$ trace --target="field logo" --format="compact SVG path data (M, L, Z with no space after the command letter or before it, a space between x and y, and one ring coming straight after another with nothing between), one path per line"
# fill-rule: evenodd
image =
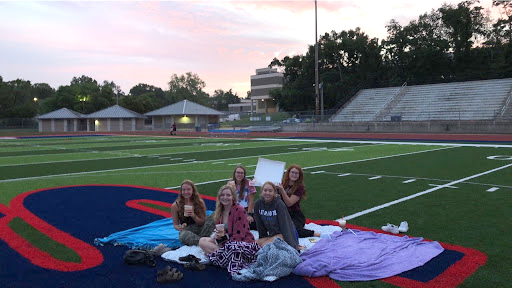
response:
M159 287L155 279L156 271L122 264L122 254L129 248L122 246L95 247L93 243L95 238L108 236L113 233L140 226L170 216L169 209L177 196L177 191L138 186L118 185L87 185L44 189L20 194L11 201L9 206L0 204L0 250L3 257L0 258L0 287L61 287L64 282L66 287L74 287L87 285L101 287L108 286L129 287L152 286ZM454 245L440 243L446 250L423 266L390 278L380 280L400 287L411 288L456 287L478 268L486 262L487 257L479 251ZM159 266L172 265L184 272L183 284L198 286L208 283L216 287L233 286L233 281L225 269L210 266L204 271L199 272L184 270L182 265L162 261L158 262ZM339 287L337 283L327 277L310 278L292 275L270 283L258 281L244 283L248 287ZM36 239L33 243L18 234L33 228L32 235L39 235L39 239L46 243L52 242L58 244L39 247ZM59 250L75 256L75 260L54 258L50 251L42 250L49 246L57 246ZM208 210L215 210L215 197L203 196ZM350 224L349 228L369 231L382 232ZM312 221L318 224L338 225L335 221L321 221ZM213 284L210 279L217 279Z

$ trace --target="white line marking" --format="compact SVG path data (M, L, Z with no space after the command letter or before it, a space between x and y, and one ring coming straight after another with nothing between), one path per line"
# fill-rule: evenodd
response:
M289 148L287 149L293 150L297 150L299 148Z
M500 188L496 187L493 187L485 191L490 192L494 192L498 190Z
M231 164L226 164L229 165L233 166L237 165L241 165L243 163L229 163Z
M348 176L352 174L350 173L347 173L338 175L340 177Z
M183 162L187 162L194 161L197 159L184 159ZM178 159L177 157L176 159Z
M326 171L314 171L316 172L311 172L311 174L316 174L323 173Z
M503 166L490 170L451 182L450 183L433 188L402 198L368 209L356 213L345 217L343 217L347 220L353 219L360 216L391 206L420 196L424 195L443 188L449 186L453 185L475 178L488 174L507 168L512 166L512 163L507 165Z
M411 179L407 180L402 182L403 183L410 183L416 181L416 179Z
M119 171L163 167L181 165L194 163L206 163L212 161L216 161L253 158L257 157L261 157L283 155L290 154L309 153L313 151L295 151L293 152L286 152L269 154L265 154L253 156L246 156L211 160L201 161L182 163L176 163L155 165L134 167L100 170L81 172L40 176L17 178L10 179L0 180L0 183L30 180L51 178L56 177L69 176L89 174ZM353 163L396 157L415 154L447 149L456 148L454 147L444 147L442 148L412 152L378 157L367 159L363 159L344 162L328 164L302 168L304 169L308 169ZM173 160L179 160L183 158L181 158L170 159Z
M378 179L383 177L381 176L376 176L374 177L368 178L368 180L373 180Z
M210 163L215 165L218 164L222 164L226 162L213 162L215 163Z
M372 158L356 160L344 162L327 164L308 167L303 168L303 170L306 169L311 169L330 166L347 164L349 163L353 163L370 161L374 160L390 158L409 155L417 154L421 153L430 152L447 149L451 149L456 147L442 147L444 148L439 148L435 149L418 151L405 153L401 154L397 154L391 155Z
M245 167L256 167L258 165L248 165Z
M440 146L470 147L484 147L507 148L512 148L512 145L500 144L473 144L451 143L422 142L410 141L411 142L377 141L350 140L339 140L335 139L329 140L307 139L292 139L270 138L255 138L252 140L265 141L288 141L292 142L297 141L311 142L338 143L363 143L368 144L366 143L379 144L396 144L417 145Z
M455 186L445 186L446 188L457 189L459 188ZM435 187L440 186L442 185L434 184L429 184L429 186L434 186Z
M227 178L225 179L215 180L203 182L197 183L194 184L197 186L207 184L222 182L226 182L230 180L231 180L231 178ZM172 187L167 187L163 189L176 189L182 187L180 186L174 186ZM251 177L255 176L253 175L247 175L248 178Z

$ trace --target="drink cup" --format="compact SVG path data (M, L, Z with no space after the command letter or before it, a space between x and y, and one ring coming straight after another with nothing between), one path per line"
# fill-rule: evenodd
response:
M217 232L218 230L218 234L221 238L222 237L225 235L225 228L224 224L217 224L216 227Z
M343 220L338 220L339 226L344 229L346 225L346 220L342 219Z
M193 206L189 205L184 205L184 216L188 216L187 217L191 216L193 210Z

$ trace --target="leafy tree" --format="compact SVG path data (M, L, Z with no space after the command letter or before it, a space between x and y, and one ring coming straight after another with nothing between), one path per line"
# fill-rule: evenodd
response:
M139 113L143 114L158 108L153 100L154 98L153 92L149 92L144 94L136 96L134 95L130 95L123 97L120 101L120 105L126 108Z
M231 104L240 103L241 101L237 94L233 94L232 89L225 91L218 89L219 90L215 90L213 96L209 98L210 106L211 107L217 110L223 111L227 111L229 107L228 105Z
M200 79L198 75L188 71L185 75L178 76L175 74L172 75L171 79L168 83L169 87L169 91L168 92L171 103L179 102L185 99L204 105L208 105L208 99L209 95L205 92L203 90L206 85L204 81Z
M130 95L136 97L144 95L148 97L150 97L151 101L153 101L155 106L158 107L164 106L170 104L170 101L165 97L165 93L161 88L146 84L142 83L140 83L135 86L131 88L129 93Z

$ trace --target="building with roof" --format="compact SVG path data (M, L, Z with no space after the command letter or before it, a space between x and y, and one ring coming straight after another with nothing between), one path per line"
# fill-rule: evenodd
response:
M144 130L144 121L147 117L145 116L118 105L115 105L99 111L86 115L87 121L87 131L129 131Z
M39 132L72 132L81 131L85 130L85 126L86 122L85 115L75 111L66 108L62 108L36 117L34 118L38 120Z
M188 100L185 100L169 105L144 114L152 119L152 130L169 130L174 122L176 124L178 130L187 129L206 129L210 123L218 123L220 117L224 115L224 113Z
M244 114L248 114L253 112L253 100L247 99L241 99L241 102L239 103L232 104L228 104L228 109L230 114L235 113Z
M250 99L254 101L256 113L270 113L279 111L279 107L274 104L270 96L270 90L283 87L284 78L284 74L278 72L276 68L262 68L260 69L256 69L256 75L251 75L251 97Z

